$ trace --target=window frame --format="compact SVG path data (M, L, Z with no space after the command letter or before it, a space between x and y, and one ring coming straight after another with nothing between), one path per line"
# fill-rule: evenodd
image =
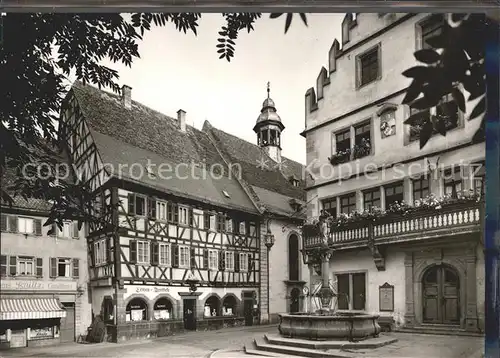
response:
M443 179L442 177L443 193L448 196L447 189L449 187L453 188L452 189L451 197L456 198L458 195L456 184L460 184L460 191L464 190L464 179L463 170L465 169L460 166L453 166L452 168L448 168L443 170ZM445 177L453 175L454 178L450 179ZM457 173L459 176L459 180L456 180Z
M426 17L420 21L416 25L416 32L415 30L416 38L415 37L416 42L415 47L416 51L428 48L430 46L425 43L424 34L424 27L438 23L440 26L432 31L431 33L435 32L438 28L442 31L444 28L445 22L445 18L439 14L433 14ZM434 37L431 36L427 38Z
M396 182L383 185L384 189L384 198L385 208L386 210L390 208L390 205L396 202L400 203L405 200L404 199L404 183L403 181L400 181ZM401 187L401 193L389 195L387 193L388 189L394 189L398 187ZM397 197L395 196L401 197L401 200L396 200L390 203L389 202L388 197Z
M238 252L239 258L239 271L242 272L249 272L249 267L248 263L249 259L249 253L245 252L240 252L239 254Z
M179 268L190 268L191 262L190 247L186 245L179 245L177 249L178 250L179 262ZM186 253L185 256L186 262L183 263L183 257L182 253L184 249Z
M420 177L411 178L412 188L412 198L414 204L416 200L422 199L430 195L431 191L431 181L428 175L422 174L424 175L418 176ZM415 185L416 183L420 183L420 188L416 189ZM422 187L422 183L426 182L427 187ZM416 193L419 193L420 198L416 198ZM425 195L421 194L426 190L427 194Z
M207 269L211 271L218 271L219 269L219 251L215 249L208 249L208 265ZM214 260L213 265L212 264L212 259Z
M17 232L24 235L34 235L35 233L35 219L30 217L22 216L17 216ZM30 221L31 223L31 232L27 232L26 229L26 224L25 226L25 230L23 231L21 231L21 222L23 221L27 222Z
M57 278L71 278L73 277L72 272L72 267L73 261L71 258L63 257L57 257L56 260L57 274ZM65 261L64 265L66 265L67 269L67 274L63 276L60 273L60 265L62 264L61 261Z
M134 211L133 215L141 217L147 217L147 200L148 200L147 196L139 194L134 193ZM138 215L137 210L139 206L138 203L138 199L142 199L143 200L143 204L142 207L143 213Z
M337 217L339 213L337 206L337 197L333 197L331 198L327 198L322 200L321 203L322 209L327 212L333 217ZM335 216L332 212L332 209L336 210L335 211ZM326 207L328 203L330 207L326 208ZM334 207L332 207L332 204L334 204Z
M336 132L334 132L335 144L335 153L339 153L339 143L343 144L346 143L348 144L346 148L343 148L346 146L342 146L342 151L344 151L351 150L352 144L351 132L351 128L349 126L347 129L343 129ZM342 137L341 141L338 137Z
M156 218L155 219L161 222L168 222L169 214L169 206L168 202L169 201L156 199L155 201L156 203L156 210L155 214ZM160 217L160 213L162 212L161 208L164 208L164 217Z
M97 240L93 242L94 252L94 264L96 267L106 265L107 263L107 241L104 237L104 239Z
M37 270L36 262L36 258L31 256L17 256L16 263L17 268L16 276L27 277L36 277L36 268ZM25 263L25 267L29 262L31 265L31 273L28 274L21 271L21 264Z
M168 243L163 242L159 242L158 245L158 265L164 267L171 267L172 265L171 259L172 257L172 246ZM162 262L162 258L161 251L162 253L162 248L166 248L165 261L166 262Z
M369 210L373 207L375 207L379 209L381 209L382 201L380 186L375 188L367 189L363 191L362 190L363 198L363 210ZM373 198L373 194L376 194L374 193L378 193L378 198ZM367 202L372 204L368 209L366 206ZM371 198L367 200L367 194L371 194ZM375 202L378 201L379 205L373 205L373 202Z
M381 44L380 42L375 45L369 48L356 56L355 61L356 65L356 89L358 90L372 83L376 82L382 78L382 63ZM367 82L363 82L363 60L369 56L376 54L376 64L372 65L377 68L376 76L371 79Z
M179 205L177 206L178 218L178 222L177 220L178 225L183 226L188 226L190 225L189 218L190 214L189 213L189 207L184 205ZM185 222L184 222L180 219L184 216L180 214L183 212L185 212Z
M139 264L150 264L151 260L151 246L149 241L145 240L136 240L137 250L136 259L136 263ZM140 246L143 246L143 257L141 257L145 260L141 260L140 253Z
M235 270L235 256L233 251L224 251L224 260L225 266L224 264L225 271L229 271L234 272ZM231 265L227 264L230 263Z
M350 214L354 211L355 211L357 207L356 198L356 193L355 192L351 193L345 194L339 197L340 201L340 213L349 215ZM352 199L350 198L354 198L354 203L349 203L349 204L344 206L342 202L344 198L345 199ZM344 212L344 208L347 207L354 207L354 209L353 209L348 212Z

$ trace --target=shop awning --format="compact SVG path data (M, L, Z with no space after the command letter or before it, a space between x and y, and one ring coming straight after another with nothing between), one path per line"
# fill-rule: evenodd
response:
M11 320L34 319L59 318L66 317L66 312L60 303L57 298L2 298L0 301L0 320Z

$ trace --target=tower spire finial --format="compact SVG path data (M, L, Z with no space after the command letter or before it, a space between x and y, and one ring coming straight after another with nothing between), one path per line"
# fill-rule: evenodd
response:
M267 85L267 97L269 100L270 96L270 83L268 80Z

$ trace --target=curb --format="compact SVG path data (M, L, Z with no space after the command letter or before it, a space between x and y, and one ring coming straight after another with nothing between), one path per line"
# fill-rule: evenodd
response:
M216 358L216 355L219 353L239 353L243 353L244 355L244 350L242 349L219 349L210 353L207 357L208 358Z

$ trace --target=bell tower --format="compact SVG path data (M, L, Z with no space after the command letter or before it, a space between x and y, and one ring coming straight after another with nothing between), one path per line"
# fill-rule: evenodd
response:
M277 113L274 101L270 97L270 84L268 81L267 86L267 97L263 103L262 106L261 112L253 129L257 136L257 144L266 151L270 158L279 164L281 161L281 134L285 127L282 123L281 119Z

